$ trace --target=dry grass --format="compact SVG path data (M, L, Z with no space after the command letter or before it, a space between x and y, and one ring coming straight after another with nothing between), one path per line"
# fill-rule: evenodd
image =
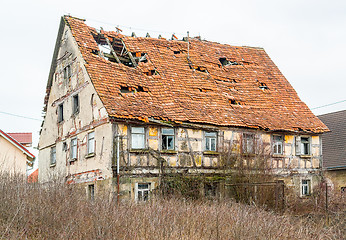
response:
M10 178L0 175L0 239L200 239L335 239L343 239L341 228L337 225L324 227L325 220L311 221L311 218L299 218L288 215L278 215L272 212L268 212L258 208L228 201L219 202L213 201L185 201L177 199L157 199L141 204L136 204L128 202L117 205L111 201L100 199L90 202L85 199L85 193L59 184L54 184L44 187L38 184L27 184L19 178Z

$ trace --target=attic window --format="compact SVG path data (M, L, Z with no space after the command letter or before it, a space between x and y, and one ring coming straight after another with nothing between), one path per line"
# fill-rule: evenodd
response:
M234 65L238 65L240 64L235 61L230 61L225 58L219 58L219 60L223 67L224 66Z

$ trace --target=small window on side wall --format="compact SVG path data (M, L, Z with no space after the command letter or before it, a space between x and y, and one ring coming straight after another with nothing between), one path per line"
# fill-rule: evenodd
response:
M145 131L144 127L131 127L131 148L134 149L144 149L145 147Z
M301 196L309 196L311 193L311 181L307 179L303 179L301 182Z
M280 135L274 135L273 138L273 154L280 155L284 154L283 153L283 143L284 137Z
M61 103L58 107L58 121L59 123L64 121L64 110L63 103Z
M73 98L73 107L72 111L73 109L73 114L75 114L79 113L79 98L78 94L76 95L74 95Z
M56 162L56 148L55 146L51 148L50 163L51 166L55 166Z
M208 151L216 151L217 145L217 132L205 132L205 150Z
M77 138L73 138L71 141L71 161L75 161L77 158Z
M87 152L88 156L90 154L94 154L95 152L95 132L92 132L88 133L88 139L87 148Z
M308 137L301 137L301 155L310 155L310 138Z
M248 154L254 154L255 152L255 135L251 133L244 133L243 136L242 143L242 147L243 153Z
M162 150L174 150L174 129L172 128L163 128L162 131Z

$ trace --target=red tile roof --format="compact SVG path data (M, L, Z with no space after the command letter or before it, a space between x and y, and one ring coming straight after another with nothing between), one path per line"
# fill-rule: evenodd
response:
M125 36L114 32L108 32L101 30L101 35L93 28L87 26L83 20L65 16L64 20L70 28L85 61L85 66L94 86L110 116L116 118L134 119L146 121L152 119L169 121L179 123L183 122L209 124L221 126L234 126L266 129L270 130L297 131L320 133L329 129L320 121L300 99L295 91L263 49L259 48L233 46L196 39L190 39L189 46L187 41L171 40ZM99 48L96 40L104 36L108 38L116 52L120 55L119 43L123 42L126 47L123 52L129 51L135 56L146 54L147 62L140 62L136 68L127 66L122 63L111 62L97 55ZM138 90L131 93L121 93L121 88L132 90Z
M6 133L9 135L21 144L25 145L26 144L32 144L32 133Z
M38 179L39 169L37 169L29 175L27 179L28 183L34 183L38 182Z
M31 159L35 159L35 156L31 153L21 144L16 140L9 135L4 132L0 129L0 136L1 136L11 143L12 144L19 149Z

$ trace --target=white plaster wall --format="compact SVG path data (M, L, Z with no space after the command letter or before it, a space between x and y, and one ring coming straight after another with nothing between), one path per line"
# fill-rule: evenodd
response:
M25 175L26 173L26 163L27 155L26 155L20 150L15 146L7 140L0 136L0 172L8 173L13 174L21 174Z

